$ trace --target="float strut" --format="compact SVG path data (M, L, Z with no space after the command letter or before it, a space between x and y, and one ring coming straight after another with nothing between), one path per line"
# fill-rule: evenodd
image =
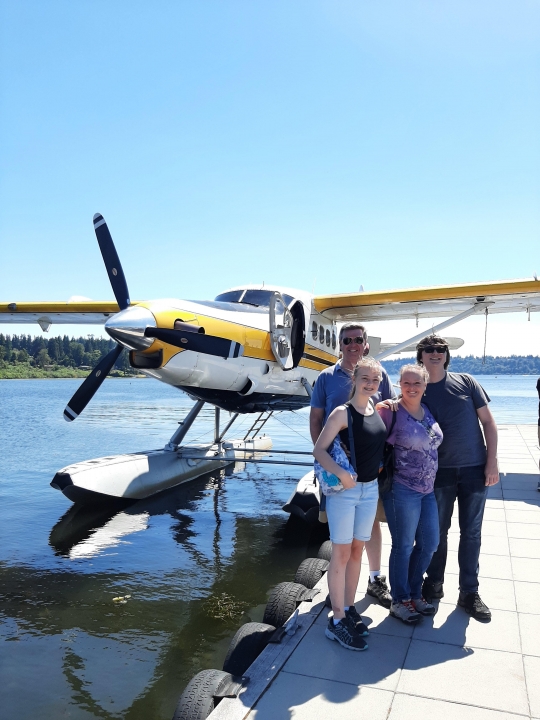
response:
M179 445L189 430L194 421L200 412L205 403L203 400L198 400L183 421L179 422L179 427L175 432L168 443L165 447L165 450L176 451Z
M218 443L222 441L224 436L237 418L239 414L240 413L234 413L232 417L229 422L225 427L223 431L220 434L218 439L217 440Z
M214 444L218 444L220 441L220 408L216 406L215 408L214 429Z
M302 377L300 381L305 389L310 399L312 396L312 388L310 384L306 378Z

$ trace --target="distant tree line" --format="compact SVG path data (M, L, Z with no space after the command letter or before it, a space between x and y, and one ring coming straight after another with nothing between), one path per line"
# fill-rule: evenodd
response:
M89 337L70 338L66 335L48 338L43 336L17 335L12 336L0 334L0 368L21 364L42 369L59 367L82 368L86 369L93 368L114 346L114 341L104 338ZM465 357L452 357L450 369L457 372L466 372L474 375L525 374L540 376L540 357L531 355L525 356L487 356L483 358L470 355ZM413 357L382 361L388 373L397 374L402 365L416 361ZM115 369L123 373L138 374L129 364L128 353L123 352L115 365Z
M501 375L505 374L514 375L531 375L540 376L540 357L531 355L523 356L513 355L508 357L502 356L493 356L479 357L470 355L463 357L452 357L449 370L456 372L463 372L475 375ZM391 360L383 360L382 364L389 374L397 374L402 365L417 362L414 357Z
M0 368L12 365L26 364L32 367L44 369L58 367L85 368L93 368L115 345L113 340L102 338L89 337L70 338L66 335L48 338L43 336L17 335L12 336L0 334ZM115 369L125 373L136 374L129 364L128 353L124 351L119 358L115 365Z

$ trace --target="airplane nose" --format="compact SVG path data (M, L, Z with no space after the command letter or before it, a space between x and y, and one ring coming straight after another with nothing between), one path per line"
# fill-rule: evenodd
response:
M126 308L108 319L105 324L105 330L114 340L128 348L134 350L143 350L149 348L155 340L145 336L145 330L149 327L156 327L156 321L152 313L148 309L141 307L135 306Z

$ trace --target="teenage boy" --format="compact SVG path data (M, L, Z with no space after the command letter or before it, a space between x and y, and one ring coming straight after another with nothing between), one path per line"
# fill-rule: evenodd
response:
M447 540L456 497L458 502L460 534L458 555L459 569L459 595L458 604L479 621L489 622L491 618L490 610L480 598L478 577L482 524L487 488L499 482L497 458L497 427L488 405L490 399L482 387L470 374L446 372L450 361L448 342L440 336L430 334L417 344L417 361L428 370L429 380L423 400L443 431L443 441L438 450L439 459L434 491L437 499L440 530L440 542L429 566L423 586L423 596L428 602L444 597L443 586L447 554Z
M359 360L370 352L365 327L361 324L350 322L341 327L339 335L339 346L342 356L335 365L322 371L315 384L311 400L310 423L310 432L313 443L316 442L329 415L335 408L347 402L350 396L352 371ZM387 608L391 606L391 598L385 576L380 574L382 547L382 534L379 520L376 518L372 530L371 539L365 543L370 571L367 593L378 600L380 604ZM383 400L395 398L395 394L387 372L382 367L382 378L378 391L372 398L375 404Z

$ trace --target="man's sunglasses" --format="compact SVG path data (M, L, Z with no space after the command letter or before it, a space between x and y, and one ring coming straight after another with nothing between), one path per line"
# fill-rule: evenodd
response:
M424 348L422 348L423 352L427 353L428 354L436 353L443 354L441 353L446 353L447 349L448 349L447 346L428 346Z
M362 337L358 336L353 338L351 337L346 337L341 340L344 345L348 345L352 343L360 344L364 344L366 342L365 341L364 337Z

